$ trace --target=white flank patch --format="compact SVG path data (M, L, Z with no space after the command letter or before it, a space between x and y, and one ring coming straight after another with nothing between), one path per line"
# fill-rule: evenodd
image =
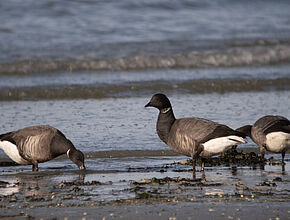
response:
M19 164L25 165L30 164L30 163L21 157L18 151L17 146L8 141L0 141L0 149L1 149L5 152L8 157L14 161Z
M290 134L282 132L273 132L266 135L266 144L269 150L273 152L279 153L286 149L290 149Z
M241 144L245 144L246 142L244 138L237 136L231 135L233 136L229 136L212 139L208 141L203 144L204 148L204 151L206 151L210 154L213 155L221 153L225 151L229 147Z

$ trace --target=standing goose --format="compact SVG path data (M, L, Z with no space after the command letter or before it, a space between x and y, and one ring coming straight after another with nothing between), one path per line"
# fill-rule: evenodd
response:
M267 115L259 119L255 122L253 126L249 125L244 126L238 129L240 131L244 133L248 136L260 147L260 152L264 158L266 150L270 152L277 153L282 153L282 164L284 164L284 159L286 151L290 149L290 121L286 118L282 116Z
M50 126L44 125L37 126L32 126L0 135L0 148L14 161L19 164L26 165L32 165L32 171L38 171L38 163L45 162L54 159L54 158L63 154L67 154L68 158L72 160L80 169L85 169L84 160L84 156L82 152L76 149L70 140L66 138L62 132L57 129Z
M170 101L164 94L154 94L150 101L145 107L154 107L160 110L157 122L157 133L161 140L171 147L174 151L190 157L193 159L193 171L195 172L196 159L199 155L201 158L213 156L223 152L227 149L232 146L246 143L244 134L234 130L225 125L219 124L215 122L197 117L176 119L174 115ZM204 161L200 170L204 171Z

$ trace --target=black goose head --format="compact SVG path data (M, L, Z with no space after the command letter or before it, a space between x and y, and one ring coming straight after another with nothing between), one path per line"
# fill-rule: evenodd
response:
M84 163L84 155L80 150L74 149L73 148L69 150L68 155L69 159L70 159L78 166L80 170L82 170L86 169Z
M237 131L245 135L245 136L252 137L251 135L252 125L246 125L244 126L236 129L236 131Z
M161 111L163 109L171 108L172 107L170 102L168 98L166 97L167 96L161 93L156 93L158 94L153 95L149 103L144 106L147 107L154 107L160 110Z

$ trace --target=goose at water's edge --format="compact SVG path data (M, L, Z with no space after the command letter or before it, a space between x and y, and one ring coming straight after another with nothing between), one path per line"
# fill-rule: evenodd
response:
M284 164L284 159L286 151L290 149L290 121L286 118L282 116L267 115L262 117L256 121L253 125L246 125L238 129L239 131L244 133L252 139L260 148L260 152L264 158L266 151L274 153L282 153L282 164Z
M84 155L81 151L76 149L70 140L66 138L62 132L55 128L47 125L40 125L38 126L34 126L26 127L16 131L14 131L0 135L0 148L14 161L19 164L26 165L32 165L32 171L38 171L38 163L46 162L55 158L63 154L67 154L68 158L72 160L80 169L85 169L84 160Z
M193 159L193 171L195 172L196 159L200 156L201 158L208 157L221 153L227 150L229 147L241 144L245 144L246 142L244 138L246 135L230 128L227 126L205 119L195 117L176 119L174 115L170 101L164 94L154 94L150 101L145 107L154 107L160 110L157 122L157 133L161 140L171 147L174 151L190 157ZM201 169L203 172L204 168L204 163L203 161Z

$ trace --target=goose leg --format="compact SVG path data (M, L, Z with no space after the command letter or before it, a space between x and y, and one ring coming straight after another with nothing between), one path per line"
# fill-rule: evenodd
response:
M204 168L205 166L205 159L203 158L201 158L201 168L202 178L205 182L206 181Z
M266 152L266 150L264 146L261 146L260 149L261 156L263 159Z
M234 150L238 149L237 148L237 145L233 145L231 149Z
M38 167L38 163L35 161L32 166L32 171L38 171L39 170Z
M192 158L192 164L193 172L196 172L196 159L194 158Z
M285 156L285 152L282 152L282 165L286 164L285 163L284 160Z
M201 163L202 161L201 167L201 171L204 172L205 162L204 158L201 158Z
M202 172L202 178L205 182L206 180L205 173L204 170L200 172Z
M282 172L285 172L285 164L284 160L285 156L285 152L282 152Z
M195 169L196 165L196 160L193 156L192 159L192 165L193 169L192 172L194 181L196 178L196 167Z

